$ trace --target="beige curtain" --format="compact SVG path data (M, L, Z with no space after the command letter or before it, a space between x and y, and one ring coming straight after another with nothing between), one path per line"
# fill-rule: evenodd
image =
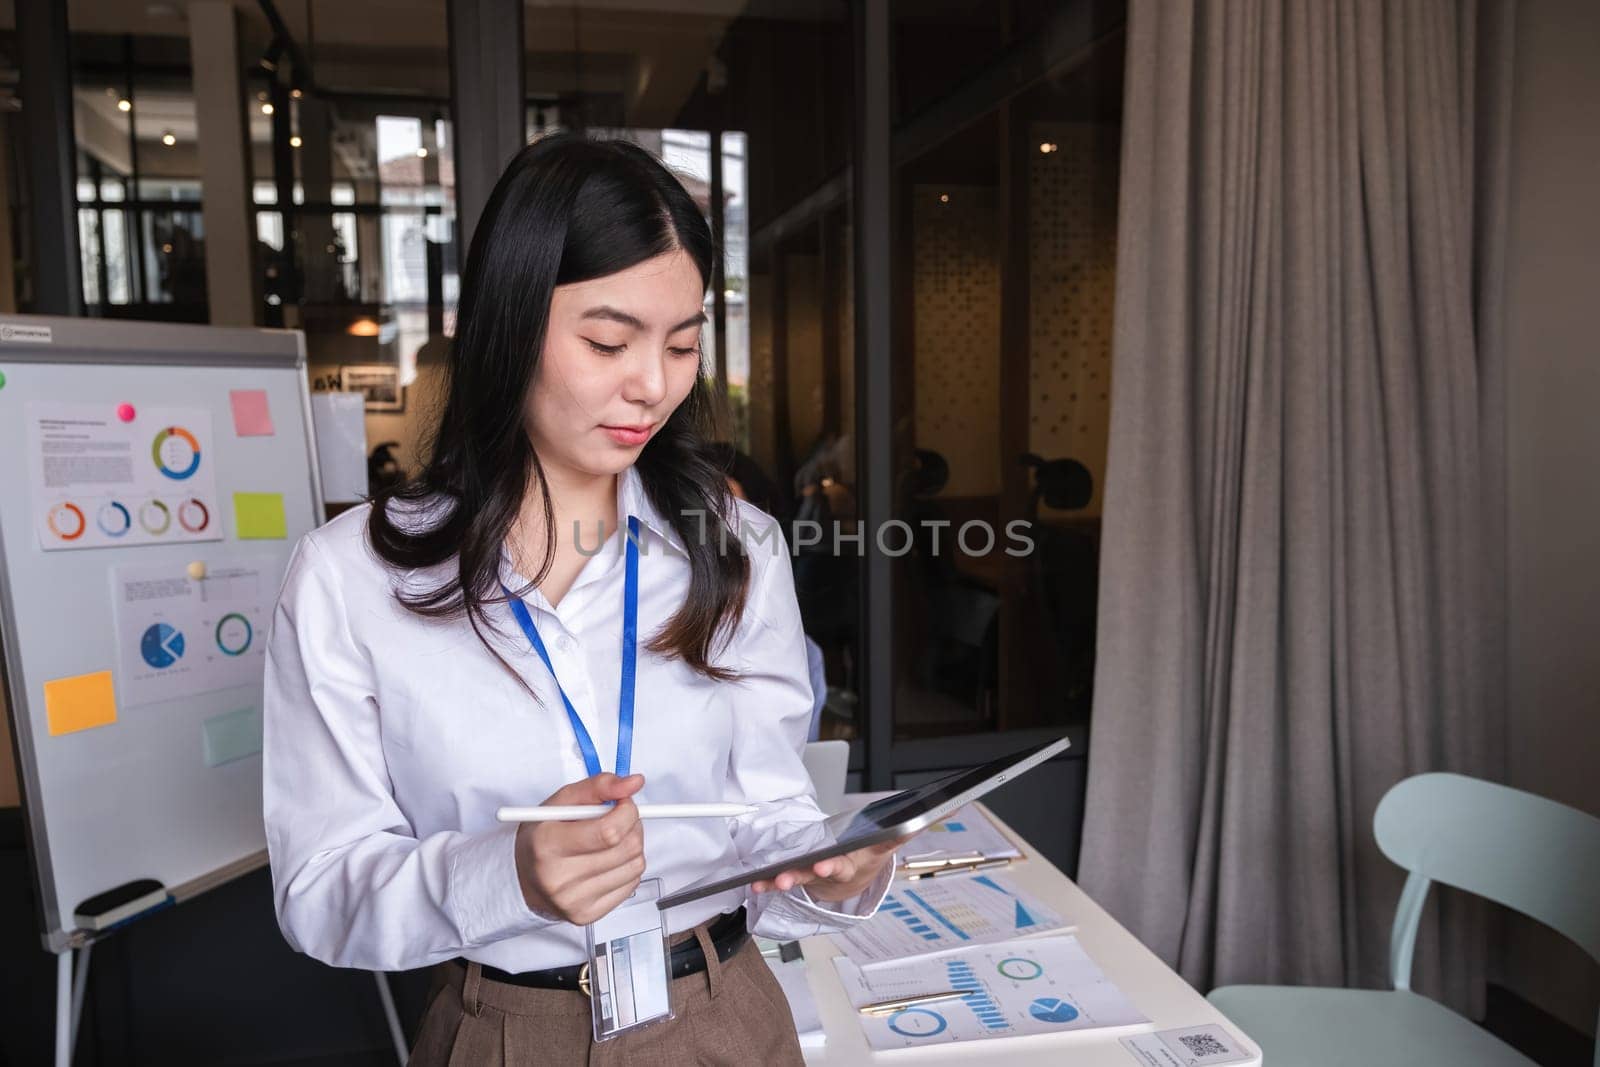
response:
M1494 310L1503 215L1511 0L1130 0L1111 429L1104 526L1097 680L1081 880L1086 889L1199 988L1241 982L1382 986L1388 981L1388 932L1404 876L1377 851L1370 824L1379 797L1401 777L1439 768L1498 778L1504 738L1502 390ZM1416 987L1481 1015L1484 911L1465 897L1435 891L1417 952Z

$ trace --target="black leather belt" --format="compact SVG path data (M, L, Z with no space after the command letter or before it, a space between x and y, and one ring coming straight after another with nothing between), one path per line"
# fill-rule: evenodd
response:
M515 973L480 964L482 975L494 981L523 987L587 991L587 963L527 972ZM743 946L748 937L745 908L741 906L736 912L723 914L708 926L707 932L720 962L726 962ZM706 960L698 939L692 936L671 948L671 977L678 978L698 973L706 969ZM459 959L459 963L466 964L467 960Z

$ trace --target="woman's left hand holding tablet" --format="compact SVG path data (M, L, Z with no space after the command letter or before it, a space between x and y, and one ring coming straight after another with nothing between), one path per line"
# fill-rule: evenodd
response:
M892 862L896 848L910 838L902 838L819 861L808 868L798 868L780 873L775 879L752 882L752 888L757 892L784 891L803 884L812 898L819 901L839 901L854 897L874 882L886 864Z
M534 912L583 926L607 914L634 892L645 869L643 832L634 796L644 784L644 776L635 774L622 778L608 772L565 785L543 803L551 805L588 805L615 802L614 810L598 818L520 824L516 837L516 868L526 903Z

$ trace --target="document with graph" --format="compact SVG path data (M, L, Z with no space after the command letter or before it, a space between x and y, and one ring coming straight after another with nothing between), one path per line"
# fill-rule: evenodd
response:
M1010 877L996 872L896 882L873 918L832 936L853 962L870 968L884 962L935 953L966 945L990 943L1069 929L1063 917L1020 889Z
M864 970L845 957L835 957L834 963L851 1004L857 1008L905 997L956 990L962 997L906 1008L887 1015L858 1016L871 1046L880 1050L1020 1035L1135 1026L1149 1021L1104 974L1071 934L952 950L936 955Z
M1021 857L1021 852L984 813L976 804L968 804L917 834L899 850L903 860L922 859L941 856L976 855L988 859Z

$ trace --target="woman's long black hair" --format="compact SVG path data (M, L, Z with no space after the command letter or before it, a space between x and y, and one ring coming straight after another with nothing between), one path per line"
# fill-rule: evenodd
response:
M407 610L433 619L466 616L480 637L495 625L486 608L505 599L499 583L501 550L533 483L542 497L546 542L543 562L530 584L536 587L547 575L557 539L548 487L525 428L526 400L544 344L555 286L607 276L664 253L682 250L694 261L705 285L712 277L713 242L707 223L679 181L643 149L623 141L597 141L565 133L547 136L520 150L499 179L477 224L467 261L447 364L446 398L423 471L407 483L375 497L367 526L375 553L395 568L412 569L456 561L456 573L431 590L398 589L396 595ZM709 445L710 389L704 375L645 447L635 464L651 503L675 528L688 551L692 577L685 603L647 645L652 652L680 658L701 674L725 680L735 674L713 663L714 644L742 615L750 567L737 539L716 536L734 506Z

